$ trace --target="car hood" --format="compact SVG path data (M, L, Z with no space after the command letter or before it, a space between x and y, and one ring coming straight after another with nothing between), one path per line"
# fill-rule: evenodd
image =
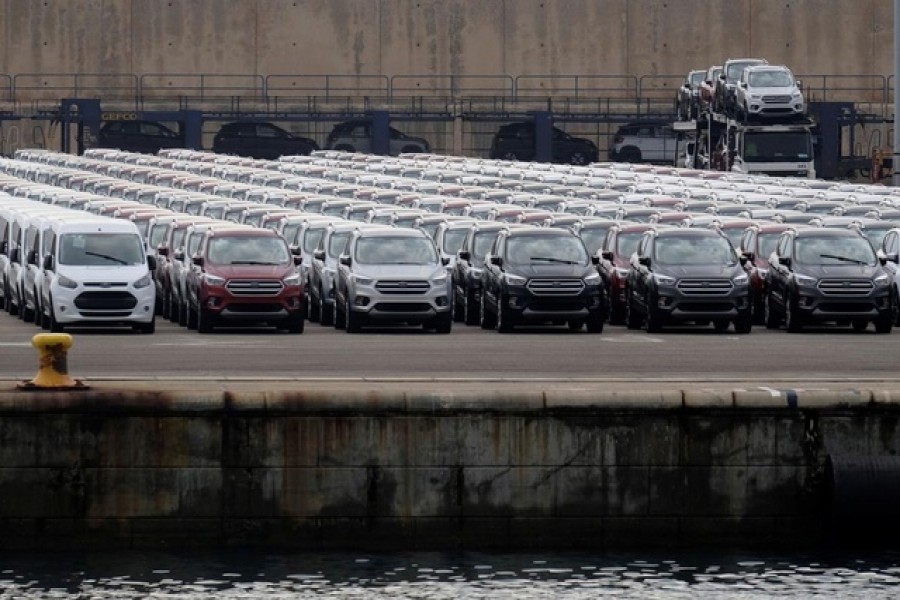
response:
M732 278L744 272L738 263L733 265L684 265L662 266L653 270L656 273L680 279L685 278L719 277Z
M574 277L581 278L595 270L594 268L582 264L576 265L554 264L535 264L533 265L517 265L513 268L508 269L509 274L520 275L529 278L537 278Z
M792 95L799 92L798 88L794 86L790 87L754 87L747 90L748 93L754 95Z
M442 265L433 264L425 265L357 265L353 273L378 280L402 279L417 280L424 280L436 277L446 272L446 268Z
M281 279L291 274L295 268L291 265L287 264L283 265L223 265L207 266L206 271L210 274L222 277L228 280L235 279Z
M795 271L799 274L817 278L863 278L868 279L878 275L884 270L879 266L870 266L847 264L849 265L832 265L822 266L804 265Z

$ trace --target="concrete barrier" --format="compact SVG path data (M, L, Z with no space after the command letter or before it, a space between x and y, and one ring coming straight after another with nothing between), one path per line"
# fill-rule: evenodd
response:
M100 386L85 392L0 392L0 537L4 548L219 546L232 543L301 549L499 549L550 548L613 549L728 544L818 543L830 538L823 471L827 455L896 456L900 451L900 407L897 390L676 389L640 391L586 386L568 391L548 384L527 389L424 391L394 384L352 391L321 383L308 389L158 391Z

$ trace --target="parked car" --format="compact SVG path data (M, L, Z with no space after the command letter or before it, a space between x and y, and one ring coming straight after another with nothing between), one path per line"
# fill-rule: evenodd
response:
M771 223L753 224L746 228L743 233L737 248L740 255L743 259L743 265L750 279L752 299L752 317L755 324L760 325L764 324L764 306L766 294L766 282L769 266L769 260L782 233L795 225Z
M730 59L725 62L722 72L716 81L713 105L713 111L731 116L735 115L735 89L744 69L752 66L769 64L766 59L742 58L740 59Z
M489 155L490 159L499 159L515 161L534 161L536 153L536 145L535 124L530 121L520 121L501 126L493 137ZM584 165L598 161L599 152L595 143L587 139L572 136L558 128L553 127L551 137L551 162Z
M335 327L353 333L370 324L420 324L427 330L433 330L439 333L450 333L452 326L450 277L444 261L440 257L434 242L424 231L410 228L370 228L359 229L352 233L345 251L340 255L335 290Z
M735 88L735 106L737 119L746 123L752 119L793 118L806 116L806 106L800 86L789 69L784 66L770 66L763 65L744 68Z
M372 125L370 120L352 120L335 125L326 140L325 148L348 152L371 153L373 140ZM389 153L392 157L404 153L430 153L430 144L424 138L410 136L392 127L389 127Z
M161 123L155 121L139 120L118 120L116 121L107 121L102 124L97 135L97 146L103 148L114 148L132 152L156 154L162 148L180 148L184 146L184 140L183 136Z
M614 161L633 163L644 162L674 164L677 142L677 135L668 122L656 121L647 121L626 124L620 127L614 137L609 152L609 160Z
M765 324L768 329L776 329L784 322L788 332L797 332L810 322L832 322L851 325L857 331L865 330L871 321L877 333L890 333L896 318L895 299L892 294L892 273L881 264L868 240L856 229L804 228L787 230L781 234L771 259L766 281Z
M706 70L692 70L687 75L676 93L675 110L679 120L688 120L696 118L699 113L699 99L700 85L703 81L706 74Z
M481 310L481 328L486 329L496 328L501 333L510 332L514 326L523 323L567 323L570 330L579 330L586 326L590 333L601 333L607 316L607 303L600 276L596 269L597 257L590 257L581 239L572 232L553 228L534 228L530 229L509 229L500 231L486 259L482 275Z
M198 251L190 260L198 269L187 272L186 286L188 310L188 328L195 328L201 333L209 333L218 325L250 324L262 324L285 329L292 333L303 333L306 311L303 285L298 269L301 257L293 256L283 238L271 230L249 228L240 230L234 229L211 229L205 232Z
M643 325L648 332L659 332L664 325L673 322L712 323L717 331L725 331L732 322L736 333L749 333L752 328L749 279L728 239L719 230L674 228L663 230L650 229L644 233L632 258L626 284L626 327L636 329Z
M608 230L600 248L600 261L598 267L606 292L609 304L609 322L613 325L620 325L625 322L626 292L626 282L629 272L631 259L645 231L661 228L653 224L639 223L616 222Z
M309 138L298 136L271 123L265 122L243 121L224 124L214 137L212 150L216 153L233 155L263 159L276 159L284 155L307 155L319 148L317 143Z
M710 67L707 71L703 80L699 85L698 103L700 112L708 111L712 108L714 100L716 83L723 70L723 66L719 65L715 65Z

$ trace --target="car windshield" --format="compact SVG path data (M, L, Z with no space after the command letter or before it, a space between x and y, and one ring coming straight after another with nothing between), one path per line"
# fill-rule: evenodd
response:
M157 248L164 238L168 225L166 222L161 224L154 224L150 229L148 244L150 248Z
M881 248L884 238L892 227L888 226L883 227L867 227L862 230L862 232L872 245L875 248Z
M467 229L451 229L444 232L443 243L443 253L455 255L461 247L467 233Z
M695 87L699 85L699 84L703 82L706 73L702 71L698 71L691 74L690 79L690 83L691 87Z
M796 263L811 265L838 265L855 264L873 266L876 261L876 256L868 240L858 236L824 237L804 237L795 239L794 255Z
M475 236L473 246L473 250L471 254L472 261L477 264L482 263L486 254L491 247L498 234L497 231L475 233Z
M628 258L637 250L637 247L643 232L629 232L627 233L620 233L617 238L617 255Z
M438 262L437 253L433 243L429 239L418 237L361 237L356 245L355 259L359 264L382 265L432 265Z
M297 234L301 227L301 223L289 223L284 225L282 229L282 236L289 242L293 243Z
M554 263L583 265L588 263L588 256L583 242L577 236L571 235L550 236L544 235L522 235L508 238L506 252L506 259L513 264L533 264Z
M661 264L672 265L733 265L737 263L737 259L734 249L727 239L717 236L667 236L657 238L654 250L654 260Z
M781 234L779 233L764 233L759 235L758 242L758 256L766 261L774 251Z
M60 239L59 262L64 265L91 266L132 265L141 264L144 259L140 235L131 233L95 233L63 234Z
M741 74L745 68L759 63L756 62L749 62L746 61L742 62L738 62L729 64L726 69L726 83L734 83L740 78Z
M247 265L283 265L290 262L290 256L285 241L279 237L258 237L254 236L236 237L215 237L210 240L207 254L209 262L216 264Z
M737 248L740 244L740 240L745 230L745 227L732 227L728 228L722 228L722 232L730 242L733 247Z
M303 242L303 253L311 253L317 248L324 234L325 228L310 228L305 232Z
M745 132L743 159L747 162L806 162L810 160L812 153L810 133L806 131L799 131L795 132Z
M345 232L333 232L329 239L328 250L327 254L331 257L337 257L343 252L351 235L350 230Z
M584 228L579 231L579 235L582 239L586 247L589 254L593 255L597 253L601 247L606 237L609 227L605 226L603 227L592 227Z
M788 72L776 70L763 70L750 72L748 78L748 83L750 87L789 87L793 85L792 78Z

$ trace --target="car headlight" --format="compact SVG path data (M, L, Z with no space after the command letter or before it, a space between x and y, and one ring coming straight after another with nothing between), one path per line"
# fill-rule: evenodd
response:
M432 285L445 285L448 277L446 272L437 275L429 280Z
M745 285L747 284L749 279L748 278L747 274L741 274L735 277L732 279L734 285Z
M795 274L794 279L798 286L807 287L815 286L817 282L816 278L803 275Z
M657 285L670 286L677 284L675 278L659 274L653 274L653 278Z
M504 282L508 285L520 286L525 284L527 280L525 277L505 273L503 277L504 277Z
M75 289L79 286L76 282L67 277L60 275L57 280L58 285L64 288L71 289Z
M353 281L358 285L365 286L371 286L374 282L374 278L366 277L361 275L353 274L352 277Z
M210 286L219 286L224 285L226 279L213 275L205 274L203 277L205 283Z
M890 277L886 274L882 274L875 278L873 282L876 287L883 287L887 286L890 282Z
M300 284L300 273L295 273L295 274L288 276L283 279L283 284L287 286L295 286Z
M584 283L590 285L595 285L600 283L601 279L600 274L595 272L590 274L583 279Z
M149 273L135 281L133 285L135 289L141 289L151 285L152 279Z

